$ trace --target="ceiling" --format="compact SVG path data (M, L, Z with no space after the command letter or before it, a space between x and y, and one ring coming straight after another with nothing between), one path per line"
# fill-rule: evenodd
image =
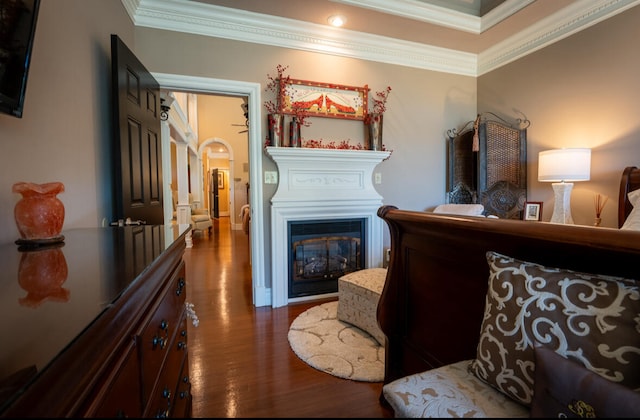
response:
M235 40L324 53L471 76L478 76L553 43L638 4L640 0L312 0L122 0L135 25L148 27L168 29ZM332 28L327 21L328 16L338 14L346 17L346 25L341 28Z
M417 0L417 2L447 8L454 11L466 13L475 16L483 16L507 0ZM526 2L520 2L524 4Z

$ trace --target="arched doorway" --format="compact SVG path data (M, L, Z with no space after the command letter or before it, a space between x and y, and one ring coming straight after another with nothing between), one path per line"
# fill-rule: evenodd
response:
M203 173L207 181L205 184L205 192L206 200L204 204L209 208L210 214L214 217L225 216L229 215L232 229L239 229L239 223L236 216L238 206L236 202L235 162L233 146L225 140L220 138L214 137L204 141L199 145L198 155L201 160ZM214 170L217 170L217 177L213 177ZM216 199L220 201L216 206L213 202ZM247 202L246 199L241 202Z

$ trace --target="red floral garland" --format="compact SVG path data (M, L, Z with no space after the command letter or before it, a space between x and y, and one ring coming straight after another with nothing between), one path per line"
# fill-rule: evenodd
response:
M350 140L342 140L338 142L332 141L324 144L322 139L318 140L310 139L302 142L302 148L328 149L351 150L366 150L363 145L359 143L355 145L350 144ZM268 137L264 144L265 148L271 146ZM387 150L384 144L382 146L382 151L388 151L393 152L393 150Z

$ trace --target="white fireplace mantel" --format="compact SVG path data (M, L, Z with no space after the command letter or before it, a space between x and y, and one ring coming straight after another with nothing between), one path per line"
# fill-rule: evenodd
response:
M272 307L279 307L304 298L288 299L288 222L304 220L330 220L356 218L365 218L365 230L367 241L365 261L367 268L382 266L383 257L382 240L382 221L377 215L377 211L382 204L382 196L375 190L372 180L375 167L390 156L391 152L385 151L278 147L266 147L266 153L277 163L279 176L278 188L271 200L272 264Z

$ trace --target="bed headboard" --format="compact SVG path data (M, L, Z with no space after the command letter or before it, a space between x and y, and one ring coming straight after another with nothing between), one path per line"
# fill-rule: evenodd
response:
M627 195L630 192L640 188L640 169L634 166L629 166L624 169L620 183L620 188L618 204L618 228L622 227L626 219L630 213L633 207L629 201Z
M382 206L377 213L388 225L391 239L391 252L386 282L377 307L377 321L387 339L385 350L385 383L410 374L475 357L484 311L489 274L486 252L493 251L525 261L576 271L635 279L640 284L637 263L640 259L640 231L599 228L586 226L450 215L418 211L400 210L392 206Z

